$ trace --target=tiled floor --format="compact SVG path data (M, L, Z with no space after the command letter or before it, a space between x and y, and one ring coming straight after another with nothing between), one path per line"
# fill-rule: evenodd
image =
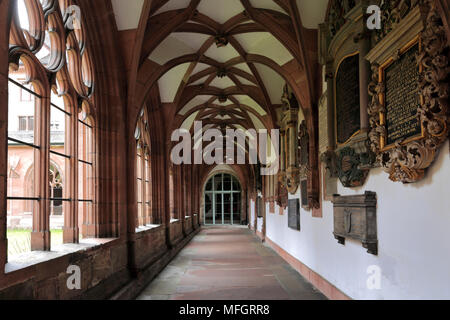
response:
M289 299L298 300L312 300L325 299L325 297L320 293L271 249L262 244L251 232L248 228L238 227L205 227L140 295L137 299L144 300L170 299L175 300L265 300Z

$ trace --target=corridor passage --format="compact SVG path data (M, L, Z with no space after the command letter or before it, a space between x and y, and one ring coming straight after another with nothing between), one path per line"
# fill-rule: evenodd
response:
M323 295L314 288L289 265L271 249L262 244L247 227L205 227L154 280L141 294L137 299L142 300L239 300L313 300L326 299Z

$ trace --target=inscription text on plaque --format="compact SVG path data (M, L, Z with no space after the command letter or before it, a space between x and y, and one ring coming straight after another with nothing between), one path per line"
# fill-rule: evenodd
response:
M386 140L383 144L383 147L387 147L400 140L406 140L421 135L422 131L421 125L417 113L418 108L420 105L420 96L418 92L419 72L419 67L416 59L416 55L419 51L419 43L416 43L401 55L399 59L387 65L384 69L385 91L384 97L385 111L384 120L387 133Z
M359 52L344 59L340 64L336 73L335 82L335 101L336 123L336 136L338 144L344 144L356 133L361 129L360 124L360 94L359 71Z

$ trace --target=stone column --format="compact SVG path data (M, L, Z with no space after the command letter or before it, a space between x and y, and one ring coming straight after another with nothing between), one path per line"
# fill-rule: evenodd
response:
M36 99L35 128L35 143L40 146L40 149L34 151L34 180L37 188L35 196L40 199L33 209L33 227L31 235L31 250L50 251L50 199L51 191L48 184L49 178L49 164L50 120L50 93L48 87L48 92L42 93L41 91L42 98Z
M8 109L8 60L9 38L9 31L12 14L12 1L0 1L0 150L7 150L7 139L8 117L7 111ZM7 152L1 152L0 155L0 276L4 275L4 266L7 261L7 239L6 234L7 230L7 203L6 199L7 195Z
M370 49L370 40L369 36L365 32L365 29L355 37L355 41L358 43L359 57L360 87L360 124L362 132L367 132L369 123L368 120L368 104L369 100L368 95L368 86L370 74L370 62L364 57L369 53Z
M328 137L328 142L329 146L328 147L330 151L334 151L336 147L335 124L335 112L334 89L335 91L334 85L334 81L333 64L329 62L326 67L326 72L325 76L327 84L327 98L328 102L327 109L327 121L328 131L327 129Z
M286 170L286 133L284 129L285 128L281 129L280 130L280 171L279 175L280 179L284 185L284 181Z
M64 191L65 195L64 198L79 199L78 190L78 142L78 117L77 108L72 108L72 114L66 122L66 130L65 134L66 148L70 152L71 158L66 160L69 164L66 170L66 180L64 186ZM64 202L64 212L63 243L78 243L79 237L78 214L78 202L74 200L70 202Z

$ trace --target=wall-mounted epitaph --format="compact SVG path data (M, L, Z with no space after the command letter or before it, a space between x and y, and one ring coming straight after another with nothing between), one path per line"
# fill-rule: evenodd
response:
M385 92L385 100L387 138L386 145L388 146L393 144L399 140L405 140L412 137L420 135L422 131L417 112L420 102L420 97L418 92L419 68L416 56L419 52L419 44L417 43L388 66L384 70L385 83L386 87Z
M357 53L347 57L340 63L335 76L335 103L336 125L336 139L338 144L345 144L353 135L359 131L361 127L360 118L360 93L359 70L359 54Z
M291 199L293 200L289 200L288 207L288 227L292 229L300 231L300 216L299 199Z
M257 216L258 218L262 218L264 213L263 210L264 210L263 205L264 203L262 197L258 196L256 199L255 207L256 209Z
M449 48L444 24L432 1L425 1L422 5L418 5L398 23L396 28L392 31L372 49L366 57L371 64L372 79L368 87L370 102L368 108L370 128L370 147L377 156L378 163L389 175L390 180L405 183L417 182L425 177L426 170L433 162L439 149L448 138L449 128L449 115L450 77L450 61L448 57ZM392 39L402 39L396 42Z
M364 195L345 196L335 195L333 200L334 210L334 230L333 234L340 244L345 245L345 238L349 238L361 241L364 248L368 249L368 253L376 255L378 254L377 228L376 213L377 200L376 193L367 191Z

